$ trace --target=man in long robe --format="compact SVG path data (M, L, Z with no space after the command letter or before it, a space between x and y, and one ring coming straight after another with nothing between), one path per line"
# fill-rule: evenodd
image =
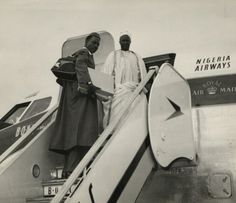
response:
M104 104L104 127L110 122L114 120L120 111L124 107L126 100L132 93L135 89L140 81L145 77L146 73L146 68L143 60L138 54L134 52L129 50L131 42L130 36L125 34L121 36L119 42L122 49L114 51L109 54L103 67L103 72L108 74L113 75L114 79L115 87L115 91L112 102L111 107L110 107L108 102Z
M50 144L49 149L56 152L65 154L65 163L63 173L64 178L68 177L90 148L98 137L98 124L97 101L88 71L88 68L95 68L94 60L92 54L96 52L99 46L100 40L100 36L96 33L92 33L85 39L85 47L73 54L76 58L75 73L76 71L77 81L63 81L62 84L63 88L61 98L55 123L55 130ZM83 90L87 89L87 91Z

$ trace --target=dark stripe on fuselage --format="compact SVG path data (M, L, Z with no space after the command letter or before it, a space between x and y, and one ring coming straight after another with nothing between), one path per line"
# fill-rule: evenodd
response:
M132 175L145 152L149 145L150 145L149 136L147 136L142 144L139 149L129 166L118 184L117 185L110 198L108 202L109 203L113 203L117 202L117 201L122 193L125 187L129 181Z

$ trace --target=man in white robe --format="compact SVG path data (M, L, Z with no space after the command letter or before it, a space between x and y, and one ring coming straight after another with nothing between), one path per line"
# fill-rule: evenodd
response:
M103 67L103 72L114 76L115 87L115 91L111 106L111 110L109 103L104 103L104 127L109 123L107 122L112 122L120 111L124 107L126 100L132 93L140 82L146 75L146 68L144 62L141 57L134 52L129 50L131 42L131 39L129 35L122 35L120 38L120 43L121 49L114 51L109 54Z

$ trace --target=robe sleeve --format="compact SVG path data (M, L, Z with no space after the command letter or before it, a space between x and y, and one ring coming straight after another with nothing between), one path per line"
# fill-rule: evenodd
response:
M86 84L91 81L91 79L88 71L88 67L89 53L85 50L81 49L83 50L78 51L77 55L75 68L77 79L79 84L84 84L84 83Z
M142 81L144 79L147 73L146 67L144 62L142 58L138 55L137 56L140 69L141 79Z
M115 63L114 58L115 58L114 53L115 52L111 52L108 56L101 70L102 72L107 74L112 75L112 73L114 69L115 64L113 63Z

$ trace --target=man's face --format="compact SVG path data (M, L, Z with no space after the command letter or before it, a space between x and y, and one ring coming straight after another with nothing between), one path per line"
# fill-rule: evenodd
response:
M95 53L96 52L98 48L100 43L100 39L94 36L92 37L90 38L92 39L89 39L86 45L86 46L91 53Z
M126 51L128 51L130 46L131 41L129 36L125 35L124 35L120 37L120 40L121 50Z

